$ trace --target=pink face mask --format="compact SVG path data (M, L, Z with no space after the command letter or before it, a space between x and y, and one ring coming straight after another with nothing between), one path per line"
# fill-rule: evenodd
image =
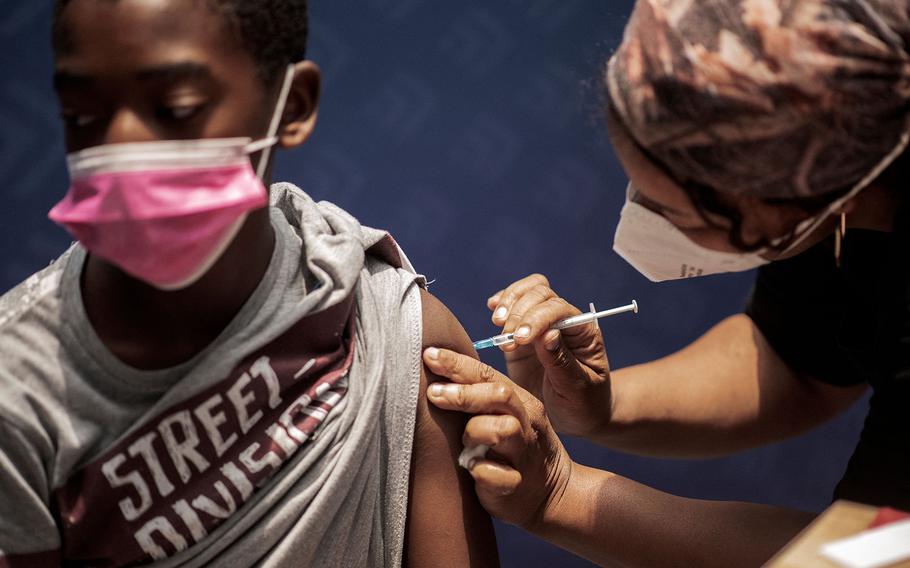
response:
M134 277L163 290L175 290L189 286L208 271L230 244L250 212L268 204L268 193L261 180L265 170L293 77L292 65L286 75L267 138L256 142L248 138L212 139L115 144L86 149L68 156L71 185L65 197L49 212L49 218L64 227L89 251L115 265ZM257 173L253 171L249 155L261 150Z

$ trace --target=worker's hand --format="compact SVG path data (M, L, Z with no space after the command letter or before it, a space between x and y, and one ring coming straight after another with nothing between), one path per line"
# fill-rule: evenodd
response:
M424 351L424 362L432 373L450 379L452 383L433 383L427 390L428 399L439 408L475 414L468 422L463 437L465 448L474 448L481 445L489 447L488 451L464 464L475 480L476 491L481 503L490 514L504 521L533 532L549 509L556 506L569 480L572 462L550 424L540 401L490 367L472 358L449 350L431 348Z
M580 314L580 310L559 297L550 287L546 277L536 274L518 281L490 297L486 305L493 311L493 323L502 326L502 333L514 333L515 344L500 347L506 355L509 377L543 402L550 420L559 432L585 437L593 437L609 422L612 402L608 359L599 327L595 324L579 326L559 331L550 329L560 320Z

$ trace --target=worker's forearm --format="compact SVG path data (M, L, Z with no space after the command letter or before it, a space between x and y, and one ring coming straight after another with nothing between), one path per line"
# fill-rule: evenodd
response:
M613 406L609 418L591 439L597 443L618 450L641 455L668 458L700 458L726 455L787 437L788 424L780 424L778 428L763 428L758 389L755 379L747 377L705 375L693 370L689 375L668 370L662 361L614 371L611 378Z
M553 499L538 525L529 528L541 538L601 565L613 565L657 567L668 566L760 566L811 521L813 514L746 503L702 501L673 496L609 473L575 464L564 492Z
M664 457L706 457L724 455L788 438L801 433L829 419L840 412L861 395L864 387L845 389L796 376L776 354L748 317L739 314L721 322L694 343L681 351L656 361L615 371L611 375L612 408L608 420L591 438L600 444L637 454Z

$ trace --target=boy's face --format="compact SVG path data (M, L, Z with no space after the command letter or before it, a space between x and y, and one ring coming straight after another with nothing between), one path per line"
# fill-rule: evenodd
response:
M179 139L216 138L242 136L265 137L276 94L262 83L254 61L237 38L230 34L221 16L201 1L176 0L72 0L60 15L55 81L65 125L67 150L71 152L102 144Z

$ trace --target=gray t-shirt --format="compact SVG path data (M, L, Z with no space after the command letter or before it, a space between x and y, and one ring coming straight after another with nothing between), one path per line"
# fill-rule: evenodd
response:
M235 318L209 347L178 367L148 372L129 367L111 354L96 335L84 311L78 279L87 254L77 245L0 300L0 565L57 565L61 563L114 566L152 562L161 566L337 566L396 565L401 563L410 458L420 367L421 318L418 287L423 284L389 235L362 226L331 203L315 203L294 186L279 184L272 188L271 218L277 242L265 276Z

